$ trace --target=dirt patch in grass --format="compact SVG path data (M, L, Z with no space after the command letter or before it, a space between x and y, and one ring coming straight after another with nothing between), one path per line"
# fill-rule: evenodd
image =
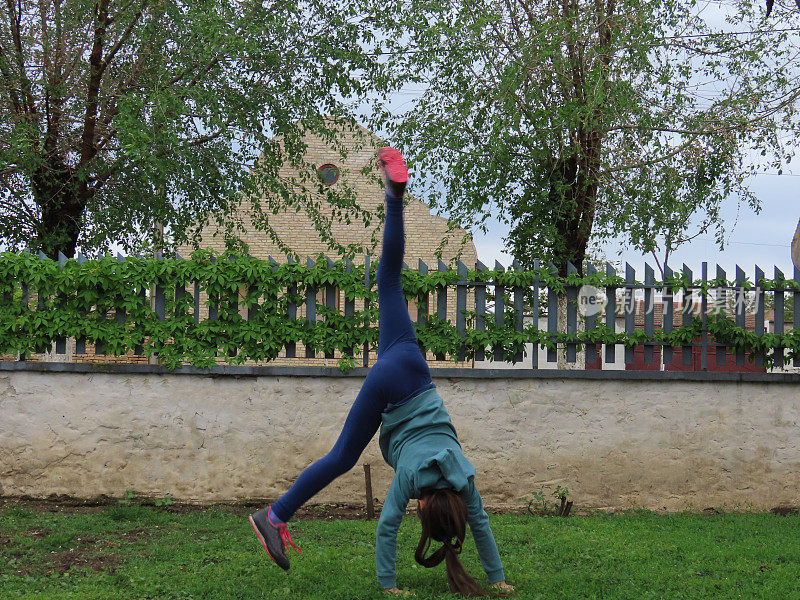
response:
M26 496L16 497L0 497L0 509L21 508L43 513L89 514L102 512L111 506L119 506L119 499L103 496L91 499L84 499L53 495L46 498L34 498ZM358 520L367 518L366 506L353 504L325 504L308 506L299 510L293 518L311 520ZM160 511L179 514L197 512L211 509L245 515L270 503L270 499L250 499L231 503L197 504L176 502L167 506L157 507ZM135 503L150 506L154 505L153 500L143 499ZM380 512L380 503L376 503L375 509L376 517Z
M0 497L0 509L15 508L21 508L33 510L39 512L46 512L57 513L61 512L73 514L103 512L110 504L117 504L119 500L104 496L88 499L82 499L64 495L52 495L45 498L35 498L27 496Z
M783 516L792 515L796 515L800 513L800 509L796 506L791 506L784 505L780 506L777 506L771 509L770 512L777 515Z
M36 540L42 540L50 534L51 530L43 528L30 528L21 534ZM0 532L0 549L13 547L12 536Z
M74 538L70 544L75 546L67 549L41 553L28 550L15 544L12 535L0 533L0 556L4 556L13 561L13 568L19 576L39 576L45 573L55 573L62 574L74 568L86 568L97 571L115 572L117 566L123 561L117 554L104 552L104 542L113 548L119 547L108 540L101 540L95 536L88 535ZM34 540L44 540L53 533L51 529L39 527L31 527L23 531L18 531L14 535ZM142 529L132 533L127 531L119 536L134 539L148 534Z
M24 535L31 538L35 540L40 540L45 538L50 534L52 530L44 528L40 528L32 527L25 531Z
M8 554L17 561L16 567L18 575L25 576L29 575L36 576L51 572L62 574L74 568L88 568L97 572L101 571L114 573L117 567L122 561L121 557L115 554L99 554L91 553L79 548L72 548L62 551L56 551L42 555L33 563L28 556L20 551L13 551Z
M118 537L123 539L128 542L135 542L147 538L151 537L153 533L151 530L144 528L138 528L127 531L114 534Z
M356 505L336 504L325 504L327 505L311 506L300 509L293 518L296 519L319 520L362 520L367 519L367 512L365 507ZM376 516L380 514L380 506L376 506L375 510Z
M68 571L73 568L78 568L87 567L95 571L115 572L116 567L121 561L120 557L114 554L88 555L80 549L70 549L66 551L53 553L49 556L48 560L51 570L61 573Z

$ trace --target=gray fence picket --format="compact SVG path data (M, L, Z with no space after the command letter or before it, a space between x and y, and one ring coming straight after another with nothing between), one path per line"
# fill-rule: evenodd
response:
M466 327L467 281L468 272L466 266L459 260L457 263L457 274L460 276L456 286L456 329L461 342L457 357L460 362L466 360Z
M229 302L228 306L230 315L238 314L239 308L239 300L240 286L237 286L236 290L232 292L232 297ZM231 357L236 356L238 352L238 348L233 348L228 351L228 356ZM231 262L235 262L236 260L234 256L230 256L229 259Z
M139 291L139 301L142 307L148 306L147 305L146 289L143 285ZM135 345L134 350L134 355L144 355L144 349L142 343Z
M115 317L116 323L118 327L123 328L127 319L127 312L124 307L116 306L115 309ZM122 263L126 260L118 252L116 258L118 264Z
M736 264L736 283L735 314L736 324L744 330L746 327L746 318L745 314L746 296L744 288L745 274L743 270ZM737 349L735 362L737 366L743 366L745 363L745 355L743 351Z
M633 335L635 331L635 313L636 311L634 290L635 282L635 270L630 264L626 263L626 281L624 301L624 310L625 332L629 335ZM635 347L626 345L624 352L624 361L626 365L634 363L635 359Z
M702 326L701 333L701 371L708 371L708 334L707 307L708 309L707 298L708 294L701 291L701 322ZM702 280L702 290L706 290L706 284L708 279L707 262L702 262L701 276Z
M606 326L613 332L616 332L616 287L605 287L607 300L605 315ZM615 343L605 344L605 353L604 362L613 364L615 362L616 348ZM616 269L610 263L606 263L606 276L613 277L617 275Z
M475 281L475 310L476 314L475 321L475 327L476 331L486 331L486 289L487 285L483 282ZM485 350L482 346L475 349L475 361L481 361L485 360ZM484 272L488 270L486 266L478 260L476 263L476 272Z
M10 287L10 292L4 292L2 296L2 300L4 305L8 305L12 303L12 298L14 297L15 281L11 279L8 283Z
M9 280L8 283L10 287L10 291L3 293L2 298L3 304L7 305L11 304L14 296L15 284L15 280Z
M239 308L239 300L240 286L237 286L236 290L232 292L232 296L228 303L229 315L234 315L238 314ZM238 353L238 348L234 347L229 349L227 353L228 357L235 357ZM229 260L234 263L236 260L234 256L229 256Z
M782 336L785 332L785 309L784 284L780 283L781 288L776 288L774 292L774 333ZM784 357L784 349L781 347L775 349L775 365L782 368L785 364ZM776 265L774 268L774 276L776 281L784 281L784 274Z
M764 272L757 264L755 267L755 318L754 329L755 333L759 338L763 338L765 331L765 293L760 281L764 278ZM755 353L754 365L758 367L764 367L764 351L759 351Z
M727 317L727 287L721 287L716 289L718 297L715 300L715 308L714 312L717 316L721 314ZM718 340L714 340L716 360L716 366L723 366L727 364L727 347L719 342ZM716 270L716 278L726 280L727 276L724 269L717 265Z
M316 322L316 310L318 289L314 286L306 286L306 320L310 325L314 325ZM315 358L316 354L314 348L306 344L305 358ZM315 263L311 258L307 258L306 265L309 268L314 267Z
M193 304L194 310L193 315L195 323L199 325L200 319L201 308L200 295L200 284L198 280L193 281Z
M548 288L548 307L547 311L548 315L547 322L548 337L553 347L548 346L547 357L548 362L558 362L558 345L557 341L558 327L558 294L550 285ZM549 266L551 273L557 274L559 269L551 262Z
M593 306L586 306L586 312L584 317L585 329L588 332L595 329L597 320L597 313L594 311ZM593 343L587 343L585 346L585 361L587 365L596 362L597 358L597 346ZM586 272L588 276L596 274L597 270L592 263L587 262L586 267Z
M662 292L662 301L663 305L662 312L662 328L667 335L674 330L674 288L670 285L665 285ZM667 343L662 346L662 358L664 366L674 364L674 353L672 344ZM673 276L673 271L669 266L665 265L664 270L665 281Z
M293 283L287 287L287 294L288 298L287 305L287 318L291 323L297 320L297 304L296 300L297 290L297 284ZM287 341L285 345L286 358L296 358L296 341ZM293 264L296 262L291 256L287 256L287 264Z
M505 300L505 286L499 284L497 279L495 279L494 292L495 297L494 306L494 318L497 329L502 329L504 326ZM503 349L501 345L494 345L492 349L494 361L503 361L504 355ZM505 272L504 267L496 260L494 270L498 273Z
M155 296L154 311L158 320L161 321L165 321L166 311L166 299L165 288L161 285L157 283L155 290Z
M222 298L211 298L209 293L208 304L208 319L212 321L218 319L218 302L220 302ZM212 256L211 260L212 264L216 264L216 258Z
M325 307L331 311L335 311L337 305L338 287L332 284L327 284L325 287ZM329 350L325 350L325 359L333 359L335 355L333 351ZM334 265L333 261L329 258L326 257L327 265L329 269L333 269Z
M102 342L98 340L94 340L94 355L105 355L106 353L103 346ZM98 321L102 321L106 319L105 314L100 314L99 307L96 307Z
M37 311L44 311L46 306L46 300L42 292L41 288L37 288ZM43 344L43 345L35 349L37 353L44 353L49 351L52 345L48 344ZM38 255L40 260L51 260L43 252L39 251Z
M344 315L348 322L348 323L352 323L355 312L355 298L348 298L345 293L344 302ZM353 269L352 259L348 258L347 257L345 269L346 273L351 274ZM352 346L347 346L343 351L345 356L350 357L354 357L354 350Z
M655 281L654 270L649 264L645 263L644 314L644 332L652 339L655 329L654 316L655 316L654 287ZM647 342L644 347L643 354L644 364L649 365L654 363L654 346L652 342Z
M567 300L566 307L566 333L572 335L577 334L577 303L578 289L574 286L566 286L566 296ZM568 363L576 363L577 359L577 344L573 343L566 343L566 359ZM577 268L568 260L567 267L568 274L573 274L578 273Z
M247 308L247 315L246 320L250 322L256 319L260 308L258 300L259 289L256 285L251 283L248 287L246 300Z
M29 304L30 302L30 295L28 289L28 284L23 281L21 286L22 290L22 296L21 300L23 308L30 308ZM24 362L29 359L24 352L19 352L19 358L20 362Z
M409 266L407 265L405 261L402 261L401 271L405 271L409 270ZM405 295L405 293L403 293L403 299L406 307L407 309L409 303L408 299ZM401 285L401 290L402 288L402 283ZM402 282L402 277L401 280Z
M437 288L437 318L441 321L447 321L447 286L441 286ZM445 273L450 270L446 264L442 261L438 259L438 272ZM446 356L441 352L436 354L435 358L439 361L442 361L446 360Z
M524 289L516 284L513 288L513 309L515 317L515 331L519 333L523 332L524 328ZM522 362L524 358L524 352L519 351L514 354L513 362L516 363ZM518 262L514 259L512 266L515 271L521 271L523 270Z
M534 329L538 334L539 328L539 297L540 285L538 271L540 267L539 259L534 259L534 269L537 273L534 278L532 302L532 316ZM531 367L534 369L538 369L539 365L539 348L540 346L538 342L534 342L532 347L531 358Z
M794 329L800 326L800 291L793 291L793 317L792 328ZM793 273L794 277L793 278L796 284L800 285L800 269L794 266ZM795 367L800 366L800 354L796 354L793 359L792 364Z
M183 300L188 294L186 290L186 283L184 279L179 279L175 282L174 287L175 315L182 318L186 316L187 312ZM181 261L185 260L180 254L176 254L176 260Z
M66 354L67 350L67 341L66 337L60 336L55 339L55 350L56 354ZM64 267L68 259L60 250L58 253L58 260L59 270L63 272ZM63 297L59 299L59 308L64 308L65 304Z
M81 335L76 341L75 354L86 354L86 339L85 335ZM79 251L76 255L76 262L80 265L87 261L85 258ZM84 308L81 309L84 315L88 313L90 309Z
M693 273L684 263L682 272L684 281L688 280L688 287L685 288L683 297L682 318L681 322L683 326L691 325L693 318L692 312L694 308L693 303L693 290L692 286L693 278ZM693 341L690 345L682 347L682 363L685 365L693 365L693 351L694 345Z
M276 302L278 298L278 293L272 293L267 297L261 298L261 290L257 284L251 284L248 288L248 305L247 318L248 322L252 322L258 320L260 311L264 310L263 304L267 303L272 304ZM278 268L278 263L270 256L268 256L267 263L269 264L271 272L274 273Z
M191 296L186 289L187 282L183 279L180 280L175 283L175 292L176 314L181 317L185 317L187 314L185 302L181 302L187 295ZM199 305L198 293L195 289L194 299ZM181 255L176 253L176 260L183 261L184 259ZM198 322L198 316L195 316L195 322ZM195 282L195 286L197 287L197 282Z
M429 301L429 293L425 292L424 294L417 298L417 323L418 327L424 327L428 323ZM418 259L418 272L422 275L427 275L429 271L426 263L424 263L422 259ZM427 352L424 345L421 341L417 342L424 357Z
M364 273L364 281L365 293L368 294L372 286L372 282L370 270L370 256L365 254ZM369 343L365 341L363 349L363 366L368 368L369 360ZM369 298L365 298L364 309L366 314L370 307L370 302ZM370 326L368 319L364 326Z

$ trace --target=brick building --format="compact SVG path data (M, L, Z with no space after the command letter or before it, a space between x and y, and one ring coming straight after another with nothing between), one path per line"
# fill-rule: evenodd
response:
M360 204L372 210L383 204L384 192L376 162L377 150L387 144L363 127L343 128L337 141L345 150L344 154L318 135L307 134L303 140L307 148L305 160L316 169L316 176L323 185L338 186L353 193ZM432 271L438 268L437 249L442 248L441 260L453 269L459 259L469 268L475 268L477 253L471 238L464 229L456 228L450 232L447 219L432 214L429 206L413 196L413 181L406 196L405 219L406 243L405 264L416 270L421 259ZM326 242L322 240L311 219L301 211L287 210L268 215L270 227L302 261L323 254L333 259L337 258ZM271 258L282 264L288 260L279 245L265 232L254 226L253 198L246 198L241 204L238 216L243 226L239 238L246 243L251 255L265 260ZM377 223L366 228L361 221L348 224L333 222L331 233L341 245L361 245L369 255L373 265L380 257L381 226ZM200 247L222 251L225 247L224 235L216 225L209 225L200 232ZM270 364L317 365L336 364L323 358L305 358L305 349L298 345L295 358L289 359L282 356ZM291 165L284 165L277 175L287 181L293 178L308 180L309 174L298 173ZM455 323L455 290L450 290L447 300L449 320ZM323 202L323 213L330 216L332 209L325 206L322 194L317 193L312 201ZM432 366L454 366L453 362L436 362L430 354L428 358ZM183 256L188 256L193 248L182 245L176 250ZM416 306L411 302L409 308L411 319L417 319ZM436 298L429 298L429 312L435 312ZM355 264L364 264L363 254L352 259ZM325 303L324 292L320 292L318 303ZM302 305L298 310L298 317L305 314ZM259 198L262 206L268 203L266 198ZM337 307L345 300L337 296ZM464 362L456 366L470 366ZM364 308L357 304L356 311ZM369 360L374 363L374 354Z
M339 142L346 148L346 158L342 158L340 152L318 135L307 134L303 140L307 147L306 161L318 169L323 185L336 186L351 190L360 204L374 210L383 203L384 191L375 162L378 149L387 144L362 127L343 129ZM449 234L447 219L431 214L430 207L414 197L412 180L405 210L406 244L406 264L416 269L419 258L434 269L437 264L436 250L445 239L442 260L450 265L457 256L470 268L474 268L477 256L474 244L463 229L457 228ZM314 257L321 253L335 258L327 244L322 241L311 220L303 213L290 210L268 215L269 223L279 237L287 242L293 251L301 257ZM240 216L245 230L239 237L248 244L250 255L265 259L271 257L280 262L287 260L278 245L268 234L253 225L252 199L245 199L240 208ZM332 234L341 244L360 244L377 260L380 255L380 227L377 223L369 227L355 222L350 224L333 223ZM200 247L221 251L226 247L220 230L213 225L202 229ZM289 165L284 165L277 175L284 180L304 178ZM177 251L186 257L191 251L190 246L180 246ZM322 212L330 216L331 208L323 208ZM364 262L362 257L354 260L356 264ZM267 204L262 197L261 204Z

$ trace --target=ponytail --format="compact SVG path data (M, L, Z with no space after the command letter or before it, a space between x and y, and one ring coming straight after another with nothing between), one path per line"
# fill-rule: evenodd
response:
M450 489L441 489L428 492L422 496L423 504L418 513L422 524L422 534L415 553L415 560L424 567L431 568L445 561L447 575L450 591L468 597L479 597L487 595L480 586L465 570L459 558L466 532L467 508L462 497ZM429 556L425 557L430 547L432 539L442 542L442 546L436 550Z

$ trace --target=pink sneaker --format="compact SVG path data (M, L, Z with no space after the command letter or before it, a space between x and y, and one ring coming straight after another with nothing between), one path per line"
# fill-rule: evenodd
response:
M408 179L408 171L404 160L399 151L391 147L382 147L378 153L378 163L383 172L385 183L390 192L397 198L402 198Z
M291 545L294 550L299 554L301 552L299 548L292 540L285 523L274 524L269 517L269 507L266 507L249 516L249 521L255 532L259 540L269 555L278 566L285 570L289 570L290 566L290 562L285 553L285 549L287 544Z

